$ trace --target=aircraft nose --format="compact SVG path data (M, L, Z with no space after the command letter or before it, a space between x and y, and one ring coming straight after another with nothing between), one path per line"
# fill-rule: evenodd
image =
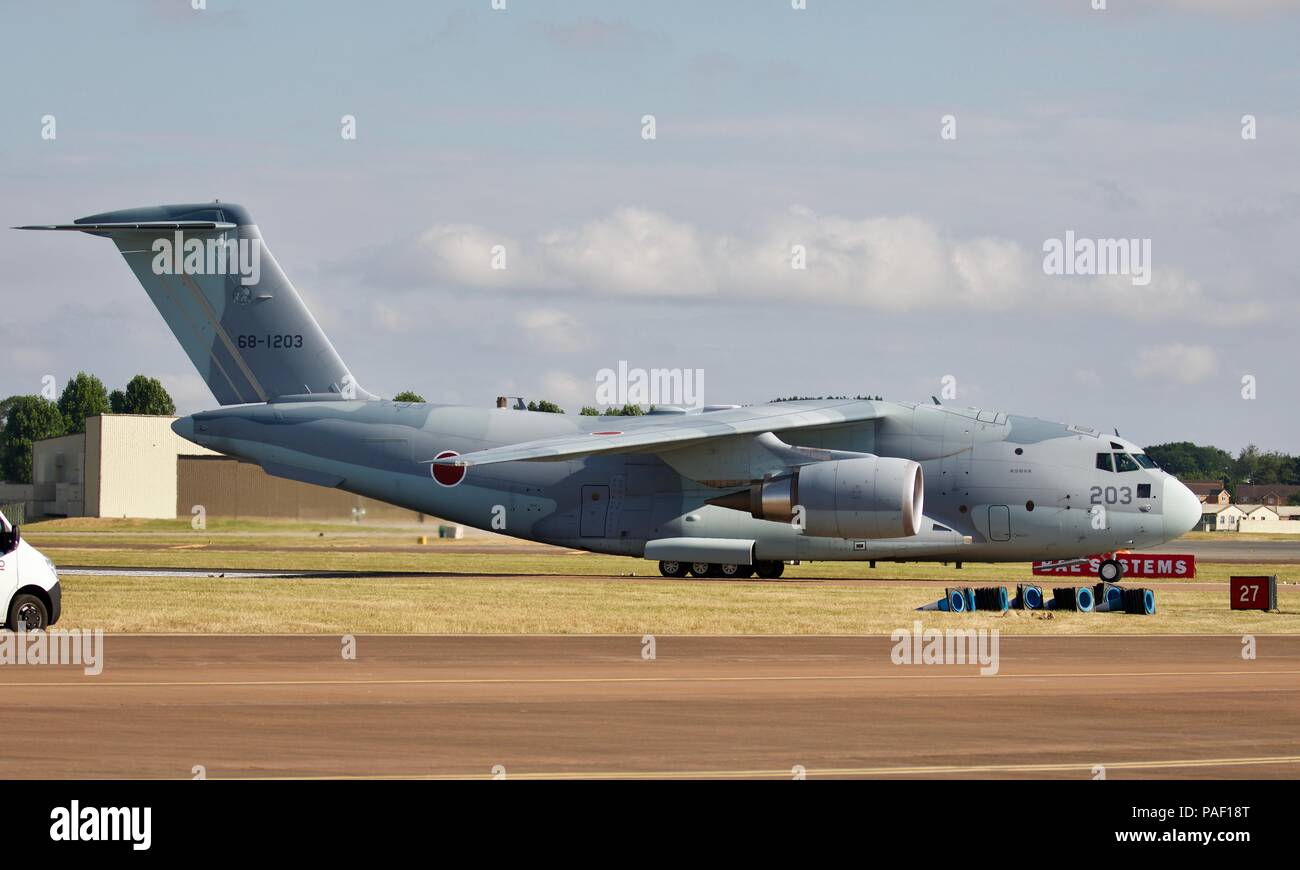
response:
M1203 506L1194 493L1179 481L1171 476L1165 480L1162 497L1164 524L1167 539L1172 540L1196 528L1201 521Z
M195 425L192 417L186 416L174 420L171 427L175 433L181 437L191 441L194 440Z

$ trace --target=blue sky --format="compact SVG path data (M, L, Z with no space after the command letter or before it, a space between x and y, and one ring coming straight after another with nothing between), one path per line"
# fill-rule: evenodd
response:
M1300 155L1300 4L1278 0L1152 0L1091 9L1089 0L880 3L814 0L798 12L786 0L646 3L509 0L503 12L483 0L363 4L211 0L198 12L185 0L99 3L5 1L0 8L4 109L0 116L0 209L5 225L61 220L118 207L219 198L243 204L363 385L383 395L413 387L432 400L486 403L501 391L555 399L571 408L593 402L597 370L617 366L704 368L707 402L759 402L778 395L868 392L923 401L954 375L958 402L1111 428L1142 442L1184 440L1300 451L1300 416L1294 379ZM111 245L93 238L0 232L2 394L37 391L42 375L94 371L115 387L139 371L161 376L188 412L214 403ZM1083 236L1152 239L1153 284L1042 275L1041 246L1071 229ZM795 277L782 263L791 242L808 244L810 269ZM477 271L495 241L511 254L505 273ZM339 137L343 114L357 116L357 141ZM939 138L942 115L957 117L957 140ZM658 139L643 141L639 119L655 114ZM1258 399L1240 398L1242 375L1257 377ZM1258 139L1241 139L1241 116L1257 117ZM39 137L44 114L57 117L57 140Z

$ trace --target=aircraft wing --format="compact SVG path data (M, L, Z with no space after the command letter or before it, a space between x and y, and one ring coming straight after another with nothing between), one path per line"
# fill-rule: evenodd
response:
M872 401L845 401L836 403L820 402L811 407L804 403L777 403L696 414L637 417L602 417L598 428L593 431L503 446L451 457L431 460L434 464L467 467L516 461L559 461L597 454L637 452L658 452L688 446L711 439L742 435L830 427L875 419L879 416Z

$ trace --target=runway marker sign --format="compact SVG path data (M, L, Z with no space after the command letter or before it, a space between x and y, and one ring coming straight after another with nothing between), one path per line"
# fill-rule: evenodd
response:
M1276 575L1268 576L1230 576L1230 610L1256 610L1273 611L1277 610L1277 590Z

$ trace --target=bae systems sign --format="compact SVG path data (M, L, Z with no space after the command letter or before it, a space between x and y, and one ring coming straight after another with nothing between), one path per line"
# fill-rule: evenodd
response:
M1101 561L1112 557L1122 565L1124 578L1195 578L1195 556L1189 555L1119 553L1114 555L1104 554L1089 557L1085 562L1063 565L1059 562L1033 562L1033 574L1040 576L1066 575L1096 577Z

